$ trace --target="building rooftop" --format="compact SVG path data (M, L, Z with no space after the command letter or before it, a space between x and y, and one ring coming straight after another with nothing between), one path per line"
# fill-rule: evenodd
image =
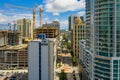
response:
M59 29L56 27L52 26L48 27L50 26L43 26L45 27L40 27L35 29Z
M56 38L45 38L48 40L55 42L56 40Z
M75 23L78 24L84 25L84 24L83 20L78 17L75 19Z
M12 30L0 30L0 33L6 32L7 33L14 33L15 32L20 33L20 31L14 30L16 31Z
M37 38L39 39L34 39L33 42L41 42L43 44L48 44L48 41L52 41L55 42L56 40L56 38L47 38L44 40Z
M20 44L22 45L12 46L8 45L0 47L0 50L17 50L22 49L27 47L27 44Z

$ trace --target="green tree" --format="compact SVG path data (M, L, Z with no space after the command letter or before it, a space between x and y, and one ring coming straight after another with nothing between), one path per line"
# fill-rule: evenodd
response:
M74 57L74 52L72 51L70 52L72 57Z
M64 70L61 70L60 76L60 80L66 80L67 79L66 72L65 74Z
M76 66L78 61L78 58L76 57L74 57L72 58L73 66Z
M63 40L65 40L66 39L66 35L64 33L63 35Z
M71 49L71 43L69 42L67 42L67 48L70 49Z

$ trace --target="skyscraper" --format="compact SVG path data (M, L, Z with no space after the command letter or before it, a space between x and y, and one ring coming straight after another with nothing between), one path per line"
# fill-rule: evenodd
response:
M86 37L85 25L83 20L79 17L77 17L74 22L74 25L72 31L71 29L72 37L72 43L71 41L72 45L72 48L75 55L76 56L78 56L79 52L79 40L84 40Z
M74 19L78 16L74 16L72 15L68 17L68 25L69 29L67 30L71 31L72 27L73 29Z
M119 16L120 10L120 0L86 0L86 27L87 31L86 48L86 58L89 59L84 62L84 63L86 67L86 72L88 76L89 80L119 80L120 78L120 19L120 14ZM89 63L90 62L92 63Z
M29 69L27 70L29 71L28 76L29 78L27 79L32 80L53 80L54 78L53 79L54 73L54 65L53 61L54 49L54 45L53 41L48 40L48 41L40 39L35 39L37 40L34 40L30 42L29 41L28 49L28 54L29 52L28 56L29 56L28 62L29 60L28 65Z
M27 19L23 18L25 19L18 19L17 22L17 30L21 32L21 35L24 42L25 40L26 39L33 39L33 23L31 19Z
M73 29L75 18L79 17L83 20L84 20L83 17L83 16L74 15L70 15L68 18L68 29L70 32L72 28Z

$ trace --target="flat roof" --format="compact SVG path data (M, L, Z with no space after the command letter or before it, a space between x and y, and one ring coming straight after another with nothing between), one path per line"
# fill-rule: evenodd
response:
M22 49L27 47L27 44L20 44L22 45L12 46L8 45L0 47L0 50L17 50Z

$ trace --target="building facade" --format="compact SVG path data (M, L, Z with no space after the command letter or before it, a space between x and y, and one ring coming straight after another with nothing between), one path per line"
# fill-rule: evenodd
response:
M0 46L10 45L14 45L12 46L17 45L18 45L22 43L21 34L19 31L15 30L0 30Z
M28 75L28 79L31 80L53 80L54 78L54 65L53 61L54 49L54 45L52 41L47 41L39 39L35 40L34 40L30 42L29 43L28 52L29 50L29 60L28 58L29 64L28 63L29 67L28 71L29 71Z
M7 38L8 40L7 35L7 31L2 31L1 29L0 34L0 46L8 45L7 44Z
M60 22L56 20L55 20L51 23L49 23L43 24L43 27L53 27L58 28L58 40L60 40Z
M46 36L46 38L57 38L58 40L59 30L59 29L55 27L51 26L52 27L47 26L46 27L42 27L35 29L35 33L33 33L37 36L39 34L45 34Z
M25 19L18 19L17 22L17 30L21 32L21 34L23 41L26 39L33 39L33 23L31 19L27 19L23 18Z
M76 56L78 56L79 52L79 42L80 40L84 40L86 37L86 33L85 28L86 30L84 22L81 18L77 17L75 20L74 26L71 32L72 34L72 43L71 41L72 45L72 48L75 55Z
M68 18L68 31L71 31L72 30L74 26L75 18L79 17L83 20L84 20L83 17L83 16L70 15Z
M73 29L74 20L77 16L70 15L68 18L68 27L69 29L67 30L71 31L72 27Z
M7 69L7 70L14 69L21 69L19 68L24 69L28 67L28 54L27 45L21 45L13 46L7 45L5 46L0 47L0 61L1 65L0 63L0 69L4 69L2 70Z
M22 44L22 40L21 37L22 39L20 31L14 30L16 31L12 30L14 31L8 30L7 33L7 43L8 41L7 45L14 45L12 46Z
M120 78L120 48L120 28L120 19L119 21L120 15L119 16L120 8L120 1L118 0L86 0L86 27L87 31L86 46L86 54L90 56L86 56L86 58L90 58L86 61L88 62L91 61L91 63L89 63L93 66L86 66L91 70L87 70L87 68L86 67L86 72L89 80L119 80Z

